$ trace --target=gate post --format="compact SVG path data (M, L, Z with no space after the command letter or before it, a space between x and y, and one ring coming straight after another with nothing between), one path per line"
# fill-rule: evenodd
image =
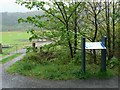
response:
M106 49L102 49L101 52L101 70L102 72L106 71ZM107 39L105 35L102 39L102 43L106 48L106 43Z
M0 42L0 54L2 54L2 44Z
M82 40L81 45L82 43L81 47L82 53L81 52L82 61L82 65L81 69L82 67L82 71L84 74L86 70L85 57L85 37L82 37L82 38L81 42Z

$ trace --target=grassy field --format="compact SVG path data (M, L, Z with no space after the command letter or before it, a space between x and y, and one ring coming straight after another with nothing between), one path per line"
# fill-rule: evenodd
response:
M2 35L1 39L2 38L0 41L1 42L2 42L2 44L20 44L27 43L24 41L27 41L29 37L29 34L25 32L0 32L0 35ZM1 40L2 40L2 41L1 41Z
M4 45L10 45L13 47L11 48L4 48L3 51L3 56L8 54L13 51L15 51L15 50L20 48L27 44L29 44L29 40L28 39L30 35L28 33L24 32L19 32L16 31L12 32L0 32L1 40L0 38L0 43L2 43ZM2 56L1 54L0 56Z

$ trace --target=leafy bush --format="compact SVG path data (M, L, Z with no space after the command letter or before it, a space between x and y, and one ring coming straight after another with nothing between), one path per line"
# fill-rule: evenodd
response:
M108 65L109 65L110 68L112 68L120 66L120 62L118 58L114 57L110 60L110 61Z
M37 48L34 48L30 46L26 47L26 53L31 52L37 52Z
M55 63L60 64L67 64L72 60L69 54L68 55L69 50L64 48L61 50L62 49L57 49L55 53L54 51L56 59L55 61L54 59Z
M30 52L28 53L24 56L23 60L27 60L29 63L29 61L41 63L41 59L38 53L34 52Z
M73 60L71 62L75 64L80 65L81 63L81 57L80 53L82 52L78 51L77 51L76 55L75 55Z

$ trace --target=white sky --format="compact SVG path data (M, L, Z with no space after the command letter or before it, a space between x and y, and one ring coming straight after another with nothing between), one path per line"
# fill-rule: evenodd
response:
M19 5L14 2L17 0L0 0L0 12L26 12L31 11L23 6ZM32 11L36 11L38 9L33 8L35 9L30 10ZM42 1L47 1L48 2L50 0L44 0ZM58 1L65 1L63 0L55 0ZM78 1L85 1L83 0L75 0ZM98 1L100 0L95 0ZM106 0L101 0L104 1ZM113 0L108 0L111 1ZM43 0L39 0L41 1ZM116 1L118 0L114 0ZM69 1L70 0L68 0L68 1ZM90 0L90 1L91 1L92 0Z
M17 0L0 0L0 12L26 12L31 11L25 7L17 4L14 2ZM33 11L36 11L35 7L34 9L30 10Z

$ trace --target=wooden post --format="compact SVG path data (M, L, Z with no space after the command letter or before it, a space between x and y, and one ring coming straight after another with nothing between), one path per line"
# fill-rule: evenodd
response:
M4 53L2 51L2 44L0 42L0 54Z
M32 42L33 51L36 52L37 46L36 48L36 43L34 42Z
M82 66L81 69L82 67L82 71L84 74L86 70L85 57L85 38L83 36L81 44L82 54L81 52L82 61Z
M35 42L32 42L32 47L35 48Z
M102 72L106 71L106 49L102 49L101 52L101 70ZM106 48L106 41L107 39L105 35L102 39L102 43Z

